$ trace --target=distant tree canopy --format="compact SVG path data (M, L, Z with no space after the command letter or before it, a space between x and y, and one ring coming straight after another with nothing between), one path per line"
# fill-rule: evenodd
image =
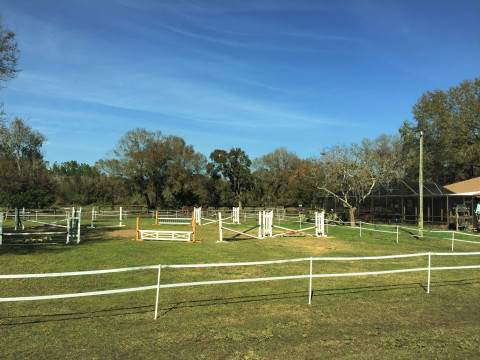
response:
M247 154L241 148L232 148L229 152L217 149L213 151L210 155L211 162L207 166L207 170L211 176L219 179L222 176L229 181L231 190L234 194L239 207L242 208L242 204L245 198L246 191L250 189L252 185L252 176L250 167L252 163Z
M255 191L261 196L261 203L266 206L279 205L298 205L299 200L292 184L298 173L303 163L301 159L294 153L287 151L287 149L282 147L275 150L271 153L262 156L253 161L254 174L257 179L257 183Z
M405 163L407 170L407 176L411 179L418 178L418 160L419 148L418 135L421 130L424 135L423 150L424 178L442 185L448 184L480 176L480 78L464 81L458 86L452 87L447 91L436 90L432 92L428 91L421 97L413 108L414 122L406 121L399 130L404 142Z
M205 160L203 155L195 152L192 146L186 144L184 140L175 136L164 136L160 131L152 132L140 128L128 132L120 139L112 157L99 161L97 165L99 169L109 175L123 180L128 187L143 197L148 208L154 209L158 206L179 206L192 201L191 197L195 198L194 179L197 174L201 173Z
M105 176L101 174L97 168L84 163L79 163L75 160L71 160L60 164L54 163L49 170L57 185L56 194L57 201L64 203L75 205L86 205L96 203L106 204L115 202L115 198L112 195L112 191L106 190L106 185L112 185Z
M41 133L27 125L25 121L17 117L12 121L5 123L0 126L0 172L2 175L0 178L0 203L12 206L25 206L34 205L38 207L44 206L52 202L53 182L48 173L41 149L46 139Z

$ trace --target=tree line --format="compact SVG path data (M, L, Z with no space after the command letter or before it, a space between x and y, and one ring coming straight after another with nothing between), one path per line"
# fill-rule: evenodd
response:
M413 107L413 119L404 122L397 135L382 135L374 139L364 139L358 143L333 146L314 156L302 158L282 147L252 160L241 148L216 149L207 157L197 151L180 137L140 128L131 130L121 137L111 154L91 165L73 161L49 164L43 158L42 147L46 141L45 136L29 126L26 121L17 117L9 119L2 113L0 123L0 206L40 208L54 204L82 205L93 204L139 204L152 208L175 208L197 204L216 207L237 205L260 206L320 206L323 196L335 196L349 211L352 220L356 208L373 192L380 188L387 190L404 179L417 180L419 154L418 135L421 130L424 134L424 179L443 185L480 176L480 78L465 81L447 90L426 91ZM13 32L3 27L0 18L0 89L17 75L18 46Z

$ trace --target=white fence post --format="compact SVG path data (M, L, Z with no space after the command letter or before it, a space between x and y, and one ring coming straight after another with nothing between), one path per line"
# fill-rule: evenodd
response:
M0 212L0 245L2 245L2 241L3 227L3 212Z
M309 287L309 305L311 304L312 300L312 286L313 268L313 257L311 257L310 260L310 270Z
M91 209L92 213L91 228L94 228L94 224L95 214L94 207L92 207L92 211Z
M158 310L159 294L160 288L161 270L161 264L159 264L158 267L158 276L157 285L156 300L155 311L154 320L156 320L158 316Z
M362 221L360 221L359 232L360 230L360 237L362 237Z
M454 250L454 237L455 233L456 232L452 231L452 253Z
M431 271L431 254L429 251L428 256L428 281L427 290L427 294L429 294L430 290Z
M397 224L397 228L396 231L397 229L396 234L396 242L398 245L399 239L399 227Z

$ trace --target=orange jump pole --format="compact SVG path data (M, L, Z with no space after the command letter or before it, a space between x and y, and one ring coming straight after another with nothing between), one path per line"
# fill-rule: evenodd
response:
M191 224L193 233L192 236L192 241L189 241L194 243L198 241L196 241L196 224L195 213L193 210L192 215L192 220Z
M142 240L140 236L139 225L139 219L141 218L137 217L136 220L136 238L131 240L136 241L143 241L143 238Z

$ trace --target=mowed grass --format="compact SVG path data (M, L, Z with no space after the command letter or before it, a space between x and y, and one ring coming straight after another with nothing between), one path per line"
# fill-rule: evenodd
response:
M398 274L314 279L312 304L308 306L308 279L184 287L161 289L159 306L159 319L153 320L156 290L68 299L0 303L0 352L2 359L143 359L303 359L336 358L374 359L385 358L479 358L480 352L480 270L432 271L430 294L426 294L427 272ZM251 239L243 235L227 243L218 243L218 225L198 226L197 236L201 243L135 241L135 219L128 219L124 229L82 229L82 245L0 246L1 274L64 272L162 264L189 264L273 260L323 256L335 257L384 255L451 251L451 242L437 236L417 240L406 232L400 233L398 245L394 234L363 231L361 239L358 230L345 227L328 227L328 238L300 237L283 237ZM0 280L0 297L46 295L156 285L157 273L154 269L131 272L75 277ZM185 269L162 268L162 284L196 281L309 274L309 261L285 264ZM314 262L314 273L358 272L427 267L427 257L364 261ZM432 266L479 265L480 256L458 257L433 257ZM171 229L188 230L189 227L172 225L152 226L152 219L141 219L141 229ZM455 243L455 251L480 251L479 244ZM252 227L256 220L242 220L243 225L226 225L239 231ZM282 222L281 226L298 229L299 224ZM224 238L234 234L224 231Z

